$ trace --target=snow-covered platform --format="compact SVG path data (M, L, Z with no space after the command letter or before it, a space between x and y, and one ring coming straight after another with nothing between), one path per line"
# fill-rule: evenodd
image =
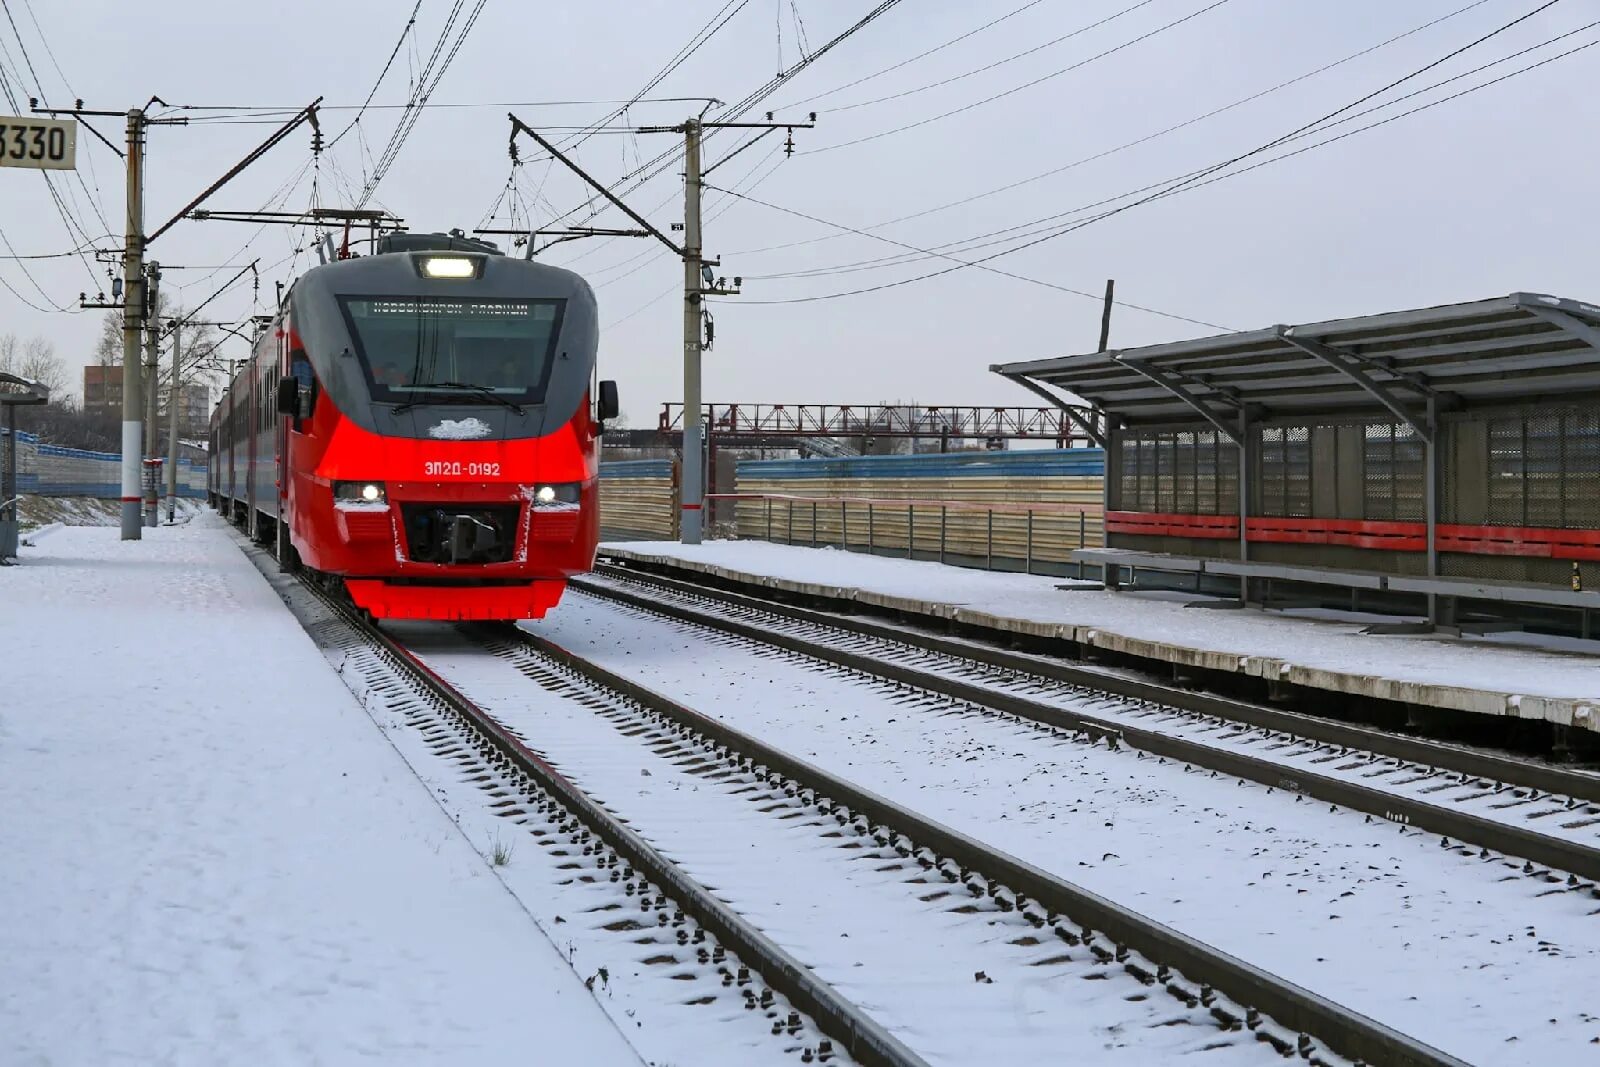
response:
M1433 708L1546 721L1587 730L1600 730L1600 643L1543 639L1542 647L1529 646L1520 634L1475 638L1368 636L1359 631L1373 620L1263 610L1207 611L1184 607L1199 598L1191 594L1111 592L1088 586L1064 590L1061 578L978 571L933 563L755 541L718 541L690 547L670 542L609 543L601 547L606 554L805 595L859 603L937 621L947 620L1007 633L1074 642L1082 646L1180 666L1239 674L1274 682Z
M202 515L186 526L147 530L143 542L122 543L115 528L53 528L0 575L0 1063L640 1063L639 1059L563 958L369 718L216 517Z

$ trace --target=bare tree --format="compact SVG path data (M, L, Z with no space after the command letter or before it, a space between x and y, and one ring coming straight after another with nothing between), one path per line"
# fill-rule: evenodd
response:
M11 373L45 385L54 397L63 394L70 384L70 377L64 364L55 354L53 343L44 338L36 337L23 340L12 334L0 335L0 371Z
M122 364L123 348L123 315L121 311L109 312L103 317L101 331L95 346L95 362L101 366L118 366Z

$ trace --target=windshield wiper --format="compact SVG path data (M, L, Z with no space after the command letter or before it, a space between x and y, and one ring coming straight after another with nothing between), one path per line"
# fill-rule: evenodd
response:
M433 390L455 390L469 392L479 397L506 407L519 416L524 414L524 409L520 404L500 395L487 386L451 381L417 383L410 387L420 391ZM396 414L415 406L422 401L416 399L409 399L395 405L394 410Z

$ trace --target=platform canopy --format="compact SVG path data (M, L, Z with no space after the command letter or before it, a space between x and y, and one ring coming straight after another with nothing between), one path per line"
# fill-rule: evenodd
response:
M1044 387L1075 394L1112 418L1132 423L1192 420L1198 414L1234 436L1241 408L1252 415L1386 408L1402 421L1417 424L1429 398L1455 404L1501 402L1600 390L1600 305L1522 292L1485 300L1292 326L1284 325L1153 346L991 366L992 370L1060 403L1065 401Z

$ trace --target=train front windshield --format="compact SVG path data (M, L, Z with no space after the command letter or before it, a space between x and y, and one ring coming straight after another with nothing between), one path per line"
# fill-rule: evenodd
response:
M484 392L513 403L539 404L543 399L559 337L565 300L422 297L342 297L341 307L373 400L398 404L481 403Z

